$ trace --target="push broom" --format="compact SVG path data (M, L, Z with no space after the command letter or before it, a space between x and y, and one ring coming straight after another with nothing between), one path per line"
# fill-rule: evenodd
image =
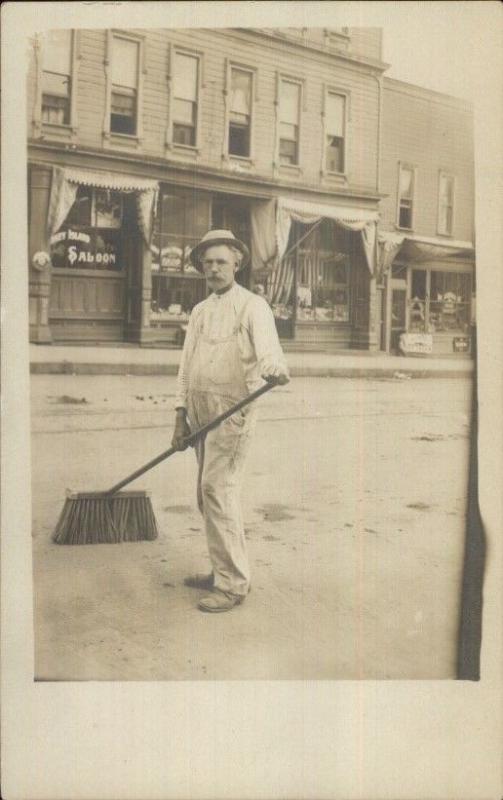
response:
M149 494L144 491L134 491L120 492L122 488L178 451L172 446L104 492L79 493L68 490L65 502L53 535L53 541L59 544L84 544L115 543L157 539L158 529ZM198 430L190 434L184 441L187 447L192 445L232 415L275 386L277 382L268 382Z

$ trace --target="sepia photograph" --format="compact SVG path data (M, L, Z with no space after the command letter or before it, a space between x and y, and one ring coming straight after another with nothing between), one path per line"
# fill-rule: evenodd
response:
M31 38L27 81L33 526L36 680L457 679L467 534L468 474L476 327L473 110L471 101L388 75L383 28L280 28L106 29L48 29ZM135 472L169 448L174 451L139 476Z
M11 2L2 6L2 319L1 796L14 800L501 800L503 596L501 520L503 366L501 244L501 6L495 2L196 2Z

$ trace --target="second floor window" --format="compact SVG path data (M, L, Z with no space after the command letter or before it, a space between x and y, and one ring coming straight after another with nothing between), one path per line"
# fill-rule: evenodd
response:
M281 80L279 89L280 93L279 102L279 159L281 164L297 165L299 162L299 130L300 108L301 87L299 83L287 80Z
M454 178L450 175L444 173L440 173L439 180L438 218L438 233L446 235L451 235L453 231L453 217L454 195Z
M137 130L138 64L139 60L139 43L130 39L114 36L112 51L112 75L110 132L129 135L135 135Z
M174 58L173 97L172 111L173 119L173 143L191 146L196 146L197 136L198 84L199 62L197 56L176 52Z
M42 42L42 110L41 117L43 123L59 125L70 125L71 94L72 30L53 30L44 35Z
M411 167L400 165L399 170L398 199L398 217L397 221L398 227L406 229L412 229L413 225L414 187L415 189L415 170Z
M326 96L325 121L325 163L327 171L333 173L343 173L346 167L345 142L346 98L344 95L333 92L328 92Z
M230 75L230 104L228 150L229 154L242 157L249 157L251 150L251 125L252 103L252 91L253 77L251 71L232 67Z

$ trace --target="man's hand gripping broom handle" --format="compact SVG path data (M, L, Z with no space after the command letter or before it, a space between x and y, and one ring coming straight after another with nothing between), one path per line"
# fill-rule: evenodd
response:
M191 445L222 423L226 419L278 384L275 380L266 383L197 431L191 434L184 440L187 446ZM112 496L125 486L155 466L175 453L180 451L171 447L122 480L107 491L103 493L103 496Z

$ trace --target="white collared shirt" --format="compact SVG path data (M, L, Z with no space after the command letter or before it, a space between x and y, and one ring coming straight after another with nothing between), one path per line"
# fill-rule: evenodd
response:
M239 349L248 390L253 391L260 383L260 375L271 368L278 367L288 375L288 370L277 332L273 314L266 300L235 283L228 291L222 294L213 293L193 308L189 320L177 380L175 408L187 408L188 380L191 361L195 349L198 332L203 328L206 336L215 339L222 339L232 335L239 315L247 303L237 335Z

